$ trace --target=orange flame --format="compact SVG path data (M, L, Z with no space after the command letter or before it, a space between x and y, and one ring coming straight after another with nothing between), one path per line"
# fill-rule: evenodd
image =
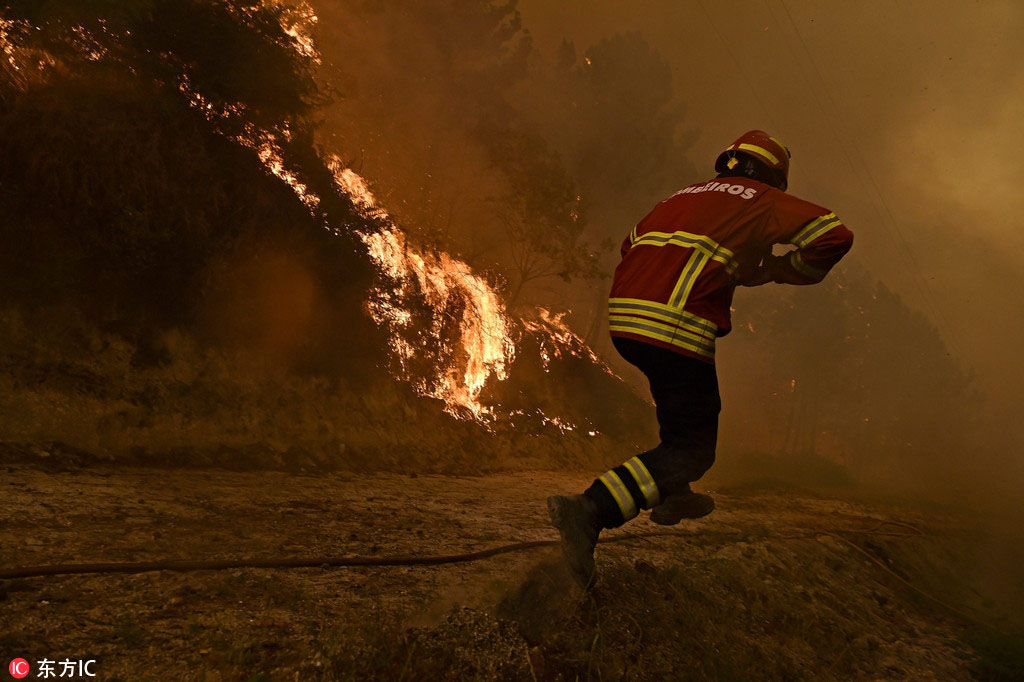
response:
M312 37L312 30L319 20L312 7L305 1L296 4L291 2L285 3L280 0L273 0L273 4L283 5L284 9L280 18L283 31L293 39L295 43L294 47L300 56L309 60L316 65L321 64L321 57Z
M449 254L415 248L374 197L363 178L332 157L330 164L337 187L349 197L360 214L377 226L373 231L356 231L380 272L391 280L392 286L380 286L370 291L366 307L374 321L389 331L389 345L405 379L422 394L442 400L449 415L486 422L495 418L494 408L481 404L480 397L489 380L505 380L517 350L513 337L514 327L496 289L465 262ZM227 134L237 143L254 151L267 171L288 185L314 215L322 199L301 180L299 174L288 167L281 143L292 136L287 126L271 131L246 123L240 133ZM533 320L521 320L524 329L538 336L543 367L566 354L586 359L614 374L563 321L564 314L555 315L539 307ZM318 17L305 1L296 6L291 5L280 14L282 30L294 41L293 49L303 58L317 65L321 59L311 36ZM215 104L194 88L186 73L181 75L177 87L191 107L212 123L243 122L246 110L243 104ZM14 72L20 71L19 48L9 40L15 24L0 17L0 45L4 65ZM82 27L72 29L81 43L89 47L88 59L100 59L106 54L101 42ZM425 352L451 341L455 347L442 348L441 362L434 362L426 373L412 366ZM566 433L577 428L559 417L548 417L538 408L534 416ZM417 319L409 305L419 297L428 305L427 316ZM509 419L525 413L514 411L506 415ZM49 62L36 60L40 67ZM279 5L281 0L266 0Z
M425 253L410 246L403 233L380 206L362 178L335 158L331 164L339 188L346 193L364 216L382 224L379 231L359 234L369 254L381 271L396 283L393 290L376 289L372 293L367 307L375 321L389 329L392 349L398 357L406 379L412 381L423 394L443 400L449 413L456 416L468 415L478 419L493 415L493 410L479 403L479 397L490 376L504 381L516 350L507 313L495 289L461 260L446 253ZM453 354L453 364L438 368L434 377L409 376L407 363L416 353L407 338L429 334L436 329L410 329L413 315L401 304L417 290L436 313L430 328L440 326L439 316L456 315L459 328L460 353ZM453 311L451 303L453 299L459 303Z
M495 419L494 408L482 404L479 397L490 379L505 380L516 353L512 323L497 291L465 262L445 252L431 252L410 246L405 234L378 203L364 179L333 156L328 161L338 189L346 194L359 214L377 227L370 231L356 230L378 270L391 281L391 286L379 286L370 291L366 306L373 320L389 332L389 346L398 365L400 377L410 383L422 395L442 400L450 415L485 422ZM255 152L269 172L287 184L313 213L322 200L287 165L279 140L291 138L288 130L266 131L247 123L242 134L232 139ZM546 370L552 358L560 358L565 353L591 361L612 376L616 376L563 321L564 313L556 315L537 307L535 320L521 320L524 328L540 337L541 359ZM192 106L212 122L225 121L245 113L243 105L215 106L192 88L186 76L178 85ZM305 4L293 22L282 27L295 41L300 54L316 62L319 58L309 32L317 18ZM535 410L541 421L564 432L576 429L575 425ZM419 296L428 305L427 319L417 319L410 306ZM452 326L456 331L455 348L442 348L441 357L432 351L450 340ZM433 360L428 371L413 366L425 356Z
M543 366L546 371L552 358L561 358L565 352L574 357L585 358L612 376L617 376L593 351L584 340L567 326L563 319L570 311L554 314L539 305L535 309L536 318L531 320L525 319L521 321L526 330L538 334L541 348L540 352Z
M4 54L5 60L15 71L20 70L16 57L16 49L10 38L11 29L15 26L14 22L6 19L0 18L0 49Z
M404 375L422 394L443 400L450 415L485 421L495 418L495 408L480 404L480 395L489 379L504 380L518 350L512 337L512 323L497 291L465 262L446 253L425 253L410 246L403 232L391 220L386 210L381 207L361 176L346 167L335 157L330 162L337 184L363 216L382 225L378 231L359 234L379 269L395 283L394 289L377 288L372 292L367 306L375 321L389 329L391 349L398 359ZM520 321L524 329L538 336L543 367L547 369L552 358L561 358L565 354L586 359L615 377L611 370L563 320L565 313L555 315L537 306L534 319ZM458 317L460 351L447 358L448 364L435 365L433 376L417 376L410 371L411 362L418 353L414 342L437 333L439 319L451 313L453 299L458 301L453 313ZM414 290L418 290L435 312L432 323L424 327L403 304ZM534 417L564 433L577 429L576 425L556 416L548 416L539 408L534 411ZM514 410L505 415L510 419L527 414L520 410Z

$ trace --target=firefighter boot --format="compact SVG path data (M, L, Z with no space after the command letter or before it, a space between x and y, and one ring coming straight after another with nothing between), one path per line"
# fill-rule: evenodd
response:
M583 495L548 497L547 504L552 525L559 530L562 538L562 552L573 577L583 590L588 590L594 582L596 568L593 556L601 526L598 520L598 507L592 500Z
M708 515L715 509L715 503L712 497L705 494L692 492L687 485L686 490L668 496L658 505L651 509L650 520L656 524L668 526L675 525L683 519L697 519Z

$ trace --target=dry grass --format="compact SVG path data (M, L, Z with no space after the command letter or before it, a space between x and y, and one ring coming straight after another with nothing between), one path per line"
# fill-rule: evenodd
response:
M445 415L439 401L417 398L410 387L381 372L367 380L296 371L276 357L200 344L189 334L173 330L158 337L159 362L138 362L139 348L114 334L100 332L87 323L63 320L51 330L28 324L9 310L0 315L0 444L3 460L72 467L100 461L167 466L219 466L236 469L321 470L393 470L427 472L474 473L490 470L591 465L600 468L633 448L614 435L588 436L582 428L568 433L538 421L527 427L500 422L489 429Z
M543 550L505 555L501 558L440 567L263 570L68 577L9 581L0 588L0 647L27 657L90 651L99 656L104 674L117 679L522 680L904 680L1012 680L1019 663L1012 639L979 632L957 616L914 594L848 545L814 532L875 525L867 517L909 520L926 531L945 527L951 536L851 537L906 580L946 597L970 613L994 620L993 614L955 598L965 575L945 575L975 538L949 527L949 522L906 509L874 508L829 499L765 493L721 497L715 515L684 527L686 537L638 538L599 547L600 583L587 597L572 588L558 557ZM576 485L580 476L536 472L482 477L316 475L193 471L112 470L57 474L14 468L0 533L2 565L70 561L343 553L365 555L456 551L553 536L541 513L544 494ZM629 532L651 529L642 519Z

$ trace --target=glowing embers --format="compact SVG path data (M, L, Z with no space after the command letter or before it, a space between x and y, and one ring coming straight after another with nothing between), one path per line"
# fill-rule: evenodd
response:
M280 147L274 134L259 130L252 126L247 125L245 134L237 138L240 143L255 150L264 166L274 175L289 185L302 202L312 211L320 205L320 198L298 179L297 175L286 167ZM282 134L287 138L288 132L286 128Z
M392 349L402 378L412 383L421 394L443 400L450 415L484 420L493 416L493 409L480 404L480 395L489 379L504 380L516 353L510 321L495 289L464 262L446 253L427 253L411 247L400 229L391 222L386 211L380 208L361 177L335 161L332 166L338 185L362 214L381 225L376 232L359 232L370 256L391 283L371 290L367 305L373 319L388 330Z
M320 197L310 190L306 184L300 181L296 173L286 166L279 139L289 140L291 136L290 130L285 125L275 132L262 129L251 123L245 123L242 127L243 133L236 135L227 135L238 143L256 152L260 161L268 171L289 185L301 201L312 211L320 205ZM177 89L185 96L192 107L200 112L211 123L223 123L233 120L242 120L246 113L245 107L239 103L215 105L194 88L186 75L181 75Z
M16 47L12 42L10 37L12 30L16 27L15 22L6 19L0 18L0 49L3 52L5 61L15 70L20 70L16 57Z
M562 434L576 430L577 426L558 417L548 417L541 408L537 408L531 412L523 410L514 410L508 413L508 417L513 426L518 426L515 419L525 417L531 419L539 420L542 425L556 427ZM592 437L598 435L598 431L589 431L588 434Z
M343 166L339 158L332 155L329 161L329 165L338 186L349 198L357 210L365 216L375 220L389 221L389 217L387 211L377 206L376 199L368 187L364 179L352 170Z
M13 21L0 17L0 50L3 54L0 64L0 74L18 89L24 89L30 78L41 75L58 64L54 57L44 50L26 47L24 38L27 33L33 31L31 25L23 21Z
M223 122L243 117L246 113L245 107L241 103L215 105L194 88L187 74L182 74L179 78L178 89L186 98L190 106L201 112L204 117L212 123Z
M540 355L543 367L548 372L551 359L560 359L565 354L588 360L610 375L615 376L611 370L576 333L571 330L564 322L565 312L554 315L544 308L537 306L534 319L522 319L524 330L535 333L540 349Z
M109 51L105 43L97 38L93 32L81 26L72 27L72 33L75 35L77 44L86 59L90 61L99 61L108 55ZM100 31L110 37L110 33L106 25L106 21L101 19L98 22L100 26Z
M280 18L282 30L294 40L294 47L300 56L317 65L321 64L321 58L312 37L312 30L319 20L312 7L307 2L301 2L295 5L279 3L275 0L275 4L280 5L282 9Z

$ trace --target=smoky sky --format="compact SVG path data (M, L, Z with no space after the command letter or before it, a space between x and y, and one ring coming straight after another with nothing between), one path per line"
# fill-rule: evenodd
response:
M976 371L978 387L994 401L995 409L1012 410L1024 395L1024 364L1017 358L1024 341L1022 194L1017 187L1024 162L1024 69L1024 5L1018 2L825 2L805 0L747 0L739 2L652 0L624 3L607 0L519 0L524 22L542 51L551 51L567 37L581 50L608 35L635 30L657 48L671 65L676 93L686 104L687 124L702 131L691 152L694 164L709 171L717 153L744 130L763 127L794 150L790 192L834 209L854 230L857 240L851 257L935 322L950 349Z

